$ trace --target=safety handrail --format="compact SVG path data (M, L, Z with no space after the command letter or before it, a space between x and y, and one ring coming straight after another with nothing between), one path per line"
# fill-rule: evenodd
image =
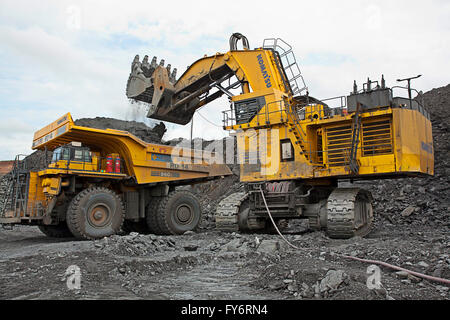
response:
M281 63L290 86L291 87L292 95L300 95L304 90L308 91L306 84L302 75L291 46L283 40L279 38L269 38L263 40L263 49L270 49L278 52ZM298 84L297 79L301 79L303 85L302 89Z

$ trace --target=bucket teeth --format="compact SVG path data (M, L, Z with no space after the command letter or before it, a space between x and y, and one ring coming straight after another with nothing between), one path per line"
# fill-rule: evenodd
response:
M136 55L133 61L131 66L131 70L132 72L138 67L140 67L139 55Z
M177 68L174 68L169 78L170 78L171 82L174 82L172 83L176 82L176 78Z
M153 92L153 80L151 79L155 71L158 66L163 67L166 71L170 82L175 85L177 69L175 68L171 69L171 64L169 64L164 68L165 59L161 59L158 65L156 56L153 57L149 64L149 56L145 55L141 63L139 55L136 55L133 60L131 66L131 72L128 79L126 93L129 98L140 101L151 103Z
M152 59L151 63L151 67L154 68L158 67L157 66L157 58L155 55Z
M148 55L145 55L142 62L142 67L144 67L148 69L150 68L150 65L148 61Z

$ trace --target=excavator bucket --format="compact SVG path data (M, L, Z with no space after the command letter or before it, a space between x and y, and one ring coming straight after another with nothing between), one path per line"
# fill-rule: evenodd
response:
M140 63L139 55L136 55L131 66L131 71L127 83L126 94L128 98L137 101L143 102L149 105L149 111L146 117L183 124L186 124L189 120L186 121L178 115L169 112L175 90L176 76L177 70L175 67L171 72L171 65L169 64L165 68L163 58L158 65L156 56L149 63L147 54Z

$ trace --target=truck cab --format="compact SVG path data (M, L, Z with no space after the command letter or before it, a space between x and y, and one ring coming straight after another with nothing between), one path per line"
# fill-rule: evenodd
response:
M100 169L98 161L99 158L97 154L90 151L90 149L81 145L81 143L76 142L72 142L54 150L52 158L48 168L53 168L78 170L95 171L99 171Z

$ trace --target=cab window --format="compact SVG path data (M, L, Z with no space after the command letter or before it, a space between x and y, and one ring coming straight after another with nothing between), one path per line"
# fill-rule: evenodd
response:
M53 164L54 163L58 161L60 159L61 155L61 148L56 149L53 153L52 160Z
M70 156L69 149L65 148L62 149L61 160L69 160Z
M65 148L58 148L53 152L52 161L53 163L58 161L61 160L69 160L69 149Z
M91 157L91 152L87 150L84 150L84 157L83 161L86 162L92 162Z
M83 150L74 150L74 155L73 160L78 161L83 161Z
M91 162L91 154L89 150L83 149L72 149L72 155L71 160L79 162Z

